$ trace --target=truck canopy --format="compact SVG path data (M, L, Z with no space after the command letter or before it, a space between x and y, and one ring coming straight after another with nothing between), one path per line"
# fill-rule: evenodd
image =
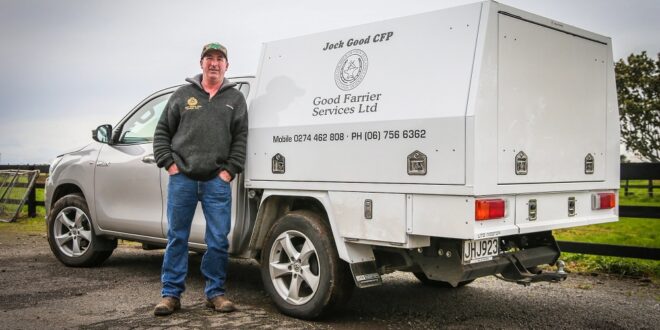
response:
M274 182L317 182L369 184L406 184L406 191L414 192L413 186L428 185L449 187L441 193L456 194L511 192L511 185L546 184L541 190L547 191L548 184L592 182L590 189L604 188L618 178L614 168L608 170L606 164L618 158L618 118L614 88L610 39L589 32L496 3L487 1L464 6L294 38L265 43L258 72L259 80L251 103L249 144L248 185L265 187ZM464 187L454 193L451 187Z

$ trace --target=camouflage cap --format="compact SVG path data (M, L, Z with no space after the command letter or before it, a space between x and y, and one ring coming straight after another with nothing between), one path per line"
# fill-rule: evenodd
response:
M207 52L215 50L220 51L228 60L227 52L227 48L219 43L215 42L204 45L202 50L201 57L202 59L206 54Z

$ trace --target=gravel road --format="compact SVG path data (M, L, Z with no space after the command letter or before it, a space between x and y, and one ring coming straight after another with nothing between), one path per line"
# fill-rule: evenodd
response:
M660 329L660 286L648 281L603 276L570 275L568 280L559 284L540 283L527 287L501 281L491 277L479 279L466 287L455 289L426 288L410 274L396 273L384 276L384 286L355 291L349 303L329 318L314 322L297 320L279 314L263 290L257 262L232 259L229 266L228 296L237 303L239 311L229 314L214 313L203 306L203 280L199 271L200 257L192 253L187 291L182 300L183 310L170 317L153 317L152 310L159 297L160 284L159 279L163 250L143 251L137 246L122 244L101 268L68 268L59 263L51 254L44 234L35 234L0 231L0 329L32 329L87 328L91 329L230 328L285 328L289 329L326 328L353 329L416 328L472 329L477 328L500 329L542 329L549 328L594 329Z

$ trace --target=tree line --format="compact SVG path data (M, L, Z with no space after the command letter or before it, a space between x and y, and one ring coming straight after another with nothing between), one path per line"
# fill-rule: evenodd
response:
M650 58L644 50L639 54L631 54L625 59L621 59L615 63L615 69L621 132L621 139L627 150L633 153L641 159L651 162L660 162L660 53L656 55L656 59Z

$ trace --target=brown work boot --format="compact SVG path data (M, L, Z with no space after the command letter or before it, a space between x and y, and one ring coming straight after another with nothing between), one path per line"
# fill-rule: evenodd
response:
M222 295L214 297L206 302L206 307L212 308L216 311L221 312L231 312L236 310L236 309L233 303L223 295Z
M164 297L156 306L154 310L154 315L159 316L164 316L172 314L175 311L181 309L180 299L173 297Z

